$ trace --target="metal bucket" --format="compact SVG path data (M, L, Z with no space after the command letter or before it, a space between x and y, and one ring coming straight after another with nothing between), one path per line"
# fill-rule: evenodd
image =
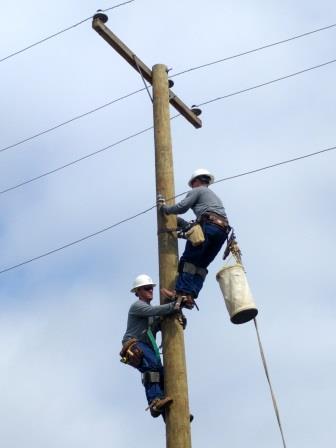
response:
M237 264L230 266L225 266L217 273L216 278L220 286L229 315L232 323L237 324L241 324L249 321L255 317L258 313L252 294L250 290L243 266L239 264Z

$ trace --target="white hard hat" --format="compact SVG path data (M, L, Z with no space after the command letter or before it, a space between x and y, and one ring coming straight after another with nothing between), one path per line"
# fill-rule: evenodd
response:
M136 292L136 289L142 286L150 285L154 287L156 285L153 281L151 277L150 277L146 274L141 274L137 276L133 282L133 285L131 291L129 291L133 293Z
M214 181L214 176L206 169L201 168L194 171L188 183L189 187L191 187L192 181L196 178L200 176L208 176L210 179L210 183L211 185Z

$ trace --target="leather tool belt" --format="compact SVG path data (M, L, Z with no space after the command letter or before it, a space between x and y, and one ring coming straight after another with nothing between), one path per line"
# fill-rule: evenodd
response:
M121 359L120 361L126 364L128 364L136 368L140 366L142 362L143 356L144 354L142 350L138 347L137 342L138 342L136 338L133 338L125 342L120 353Z
M230 227L227 218L220 215L216 213L210 212L205 212L201 217L201 222L209 222L218 226L226 230L230 230Z

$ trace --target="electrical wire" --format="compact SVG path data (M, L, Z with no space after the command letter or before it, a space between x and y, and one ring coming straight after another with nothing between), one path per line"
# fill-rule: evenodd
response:
M93 156L105 151L122 143L133 138L142 134L154 128L151 126L144 129L107 146L100 149L94 152L81 157L68 163L54 169L32 178L22 182L18 184L0 191L0 194L4 194L8 192L28 184L54 173L55 173L66 168Z
M332 24L327 26L320 28L301 34L272 43L263 45L263 46L253 49L249 50L217 60L187 69L172 75L169 77L175 77L196 70L226 61L237 58L256 52L275 46L295 40L319 32L330 29L336 26L336 24Z
M20 145L52 131L57 129L65 125L73 122L98 111L115 103L125 99L145 90L145 88L142 88L124 95L120 97L110 101L102 105L88 111L80 115L78 115L68 120L58 124L52 127L42 131L36 134L17 142L2 148L0 148L0 153Z
M336 149L336 145L328 148L311 153L307 154L283 161L268 165L255 169L251 170L235 175L223 178L218 180L213 183L214 184L234 179L252 174L270 169L276 167L287 164L291 163L304 159L308 158L324 153L332 151Z
M0 149L0 152L2 152L20 145L59 128L76 120L82 118L95 112L116 102L127 98L144 90L143 88L125 95L119 98L75 117L29 137ZM188 69L187 69L172 76L171 77L180 75L220 62L235 58L266 48L301 37L334 27L336 24L328 26L287 39L273 44L269 44L262 47L235 55L206 64ZM295 73L279 79L240 91L229 94L221 98L226 98L251 90L255 89L264 85L270 84L304 72L301 72ZM321 66L315 66L304 70L307 71L312 70ZM330 64L335 61L330 61L322 65ZM145 83L147 90L148 92L147 84ZM207 103L202 103L203 105Z
M68 167L76 164L82 161L105 151L122 143L138 136L153 129L153 125L146 128L109 145L95 151L72 161L65 164L56 168L24 181L0 191L0 194L4 194L8 192L16 189L26 185L40 179L57 172L62 170ZM176 118L181 115L179 114L171 117L170 120Z
M304 33L282 40L269 44L250 50L214 61L205 64L190 68L172 75L171 77L175 77L188 72L209 66L249 54L268 48L285 43L316 33L332 28L336 26L336 24L332 24L327 26L323 27ZM0 63L5 61L21 53L57 36L66 32L80 25L93 18L93 16L90 16L62 30L36 42L22 49L12 53L1 59L0 58ZM102 10L102 12L106 12L110 10L114 9L132 2L136 0L131 0L115 5L109 8Z
M22 266L45 257L82 242L93 237L103 233L122 224L132 220L156 208L156 204L151 207L128 218L122 220L109 226L71 242L54 249L32 258L28 259L4 269L0 270L0 275L12 270L16 269ZM282 165L297 161L302 159L310 157L336 149L336 145L322 150L307 154L301 156L276 163L269 165L263 167L220 179L213 183L218 183L230 180L236 178L244 176L264 170L276 167ZM173 199L185 194L187 192L184 192L177 195L172 198L166 200Z
M252 174L270 169L276 167L294 162L307 158L311 157L327 152L329 152L336 149L336 145L328 148L310 153L294 158L279 162L255 169L251 170L227 177L219 179L214 181L212 185L226 181L227 181L245 176ZM187 190L173 197L166 200L170 200L175 199L186 194Z
M205 105L224 99L243 93L274 83L280 81L299 75L315 69L323 67L336 62L336 58L332 60L312 67L310 67L302 70L291 74L280 77L270 81L253 86L242 90L238 91L225 95L200 103L197 105L195 105L195 107L199 107Z
M13 186L7 188L1 191L0 190L0 194L4 194L8 192L23 186L37 180L59 171L70 166L95 155L108 149L118 145L125 141L135 137L153 128L153 126L150 127L129 136L123 139L105 147L93 152L73 161L35 177L19 183ZM287 75L270 81L254 86L241 90L222 96L212 99L206 101L197 105L196 107L204 106L205 105L240 94L265 86L306 72L310 71L317 68L323 67L329 64L336 62L336 59L316 66L311 67L292 74ZM115 102L139 92L145 90L144 88L137 91L131 93L113 101L111 103ZM180 115L179 114L172 117L172 119Z
M122 224L134 219L148 212L156 207L156 205L151 207L128 218L122 220L116 223L95 232L69 243L57 248L50 251L24 261L18 264L5 269L0 272L0 274L7 272L45 257L77 244L107 231Z
M51 39L64 33L80 25L93 18L92 14L91 16L84 19L64 29L38 41L22 49L8 55L0 60L0 63L5 61L32 48ZM132 2L136 0L128 0L128 1L115 5L106 9L102 10L102 12L106 12L110 10L115 9L122 6Z

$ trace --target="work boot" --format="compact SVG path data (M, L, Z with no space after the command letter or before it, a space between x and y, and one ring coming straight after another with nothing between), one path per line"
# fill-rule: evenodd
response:
M188 309L193 309L195 305L195 303L194 299L191 295L187 295L185 300L183 301L182 306Z
M156 418L160 416L161 414L162 416L165 415L161 412L156 411L152 409L150 409L151 416L154 418Z
M193 309L195 305L195 303L194 299L191 294L184 294L182 293L177 295L177 300L178 302L181 297L182 299L180 300L181 306L181 308Z
M197 307L193 298L191 294L187 293L181 292L176 293L176 291L173 291L166 288L161 288L161 293L163 296L171 301L176 300L175 309L178 310L183 307L187 308L188 309L192 309L195 305L197 309Z
M169 397L156 398L152 400L148 408L146 409L150 409L150 411L151 415L155 418L162 414L167 406L170 405L173 400L172 398L168 396Z

